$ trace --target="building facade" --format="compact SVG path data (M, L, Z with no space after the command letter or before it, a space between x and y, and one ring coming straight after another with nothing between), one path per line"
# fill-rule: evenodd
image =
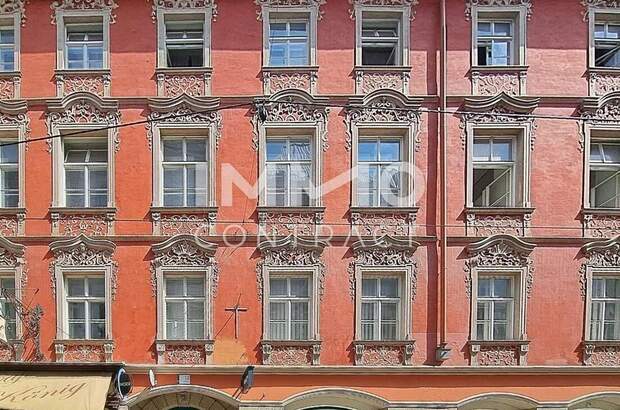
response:
M620 3L609 0L5 0L0 6L0 294L8 344L0 344L2 361L124 363L134 382L134 392L116 404L129 409L490 409L619 409L620 401ZM253 366L253 385L242 388L239 381L247 366Z

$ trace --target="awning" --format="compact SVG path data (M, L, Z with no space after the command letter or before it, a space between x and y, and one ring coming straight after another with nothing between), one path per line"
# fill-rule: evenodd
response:
M0 377L0 409L15 410L65 410L70 409L103 410L106 402L106 398L111 382L110 374L89 373L82 375L78 373L68 374L62 374L50 372L33 373L21 372L1 372Z

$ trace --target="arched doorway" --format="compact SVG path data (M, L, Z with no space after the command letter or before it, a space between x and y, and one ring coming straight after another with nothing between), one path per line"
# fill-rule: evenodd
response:
M153 388L129 398L127 405L130 410L233 410L238 408L238 402L232 397L227 394L211 388L200 386L192 386L168 385Z

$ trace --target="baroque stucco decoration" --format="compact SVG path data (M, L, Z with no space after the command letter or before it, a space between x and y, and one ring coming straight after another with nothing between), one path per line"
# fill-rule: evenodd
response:
M588 21L590 13L590 8L620 8L620 1L616 0L581 0L580 3L585 9L582 11L583 21Z
M53 254L54 258L49 267L51 277L52 293L56 294L57 268L79 268L83 267L94 268L110 268L111 292L111 299L114 300L118 283L117 282L118 265L113 256L116 246L112 241L101 239L94 239L82 234L73 238L59 240L52 242L49 246L50 250Z
M119 6L115 0L56 0L51 3L50 7L53 11L51 17L52 24L56 24L56 15L58 11L65 10L81 10L85 11L96 10L108 10L110 13L110 23L114 23L116 20L116 16L113 11Z
M211 15L213 20L216 20L218 13L217 5L215 0L153 0L152 13L152 18L153 22L157 22L157 10L160 9L175 11L173 10L194 9L198 9L211 8Z
M462 110L460 127L461 133L462 148L465 149L467 141L467 134L469 126L488 125L496 125L503 128L517 126L525 126L529 135L524 136L526 141L530 140L530 149L533 150L536 137L537 124L534 118L530 116L539 105L540 98L511 96L505 93L501 93L497 95L489 97L479 97L465 98Z
M257 11L257 20L261 22L263 18L262 9L264 7L271 7L275 9L279 7L288 8L300 7L307 8L317 8L317 19L321 20L324 13L321 9L322 5L326 4L327 0L254 0L255 4L260 7Z
M324 291L326 269L321 257L324 248L328 245L327 241L316 239L306 239L290 235L284 238L272 240L264 240L258 244L258 248L262 255L262 260L257 263L256 270L258 289L258 294L261 301L263 297L264 283L264 268L273 267L314 268L318 268L318 285L319 297L322 298Z
M102 127L115 127L119 125L121 120L121 115L118 109L118 102L114 100L103 98L88 92L76 92L65 97L60 100L52 100L48 101L48 112L46 116L48 135L51 136L56 135L58 127L65 125L87 125ZM114 146L115 152L118 152L120 145L119 133L117 128L113 128L114 136ZM48 139L49 152L52 152L52 139Z
M365 7L394 7L409 8L411 9L410 16L410 20L414 20L416 12L415 7L419 4L419 0L349 0L349 4L352 6L349 11L351 19L355 19L355 8L360 6Z
M272 126L280 126L293 125L301 127L316 127L317 131L317 138L322 150L326 151L329 147L327 128L327 122L329 113L329 109L324 105L328 102L326 98L314 97L302 90L287 89L276 93L268 98L256 100L251 121L253 128L253 134L252 145L255 150L259 150L259 140L262 129Z
M472 293L472 275L475 268L526 268L525 287L527 297L530 296L533 284L533 277L534 269L530 255L536 245L524 241L516 237L509 235L501 234L486 238L480 241L468 245L467 249L468 259L465 263L464 269L466 273L465 279L466 287L466 293L469 299Z
M0 14L4 15L8 15L18 13L20 14L20 21L22 26L24 26L26 21L25 6L27 0L3 0L0 5Z
M499 7L520 6L525 8L528 21L531 17L532 13L532 0L466 0L465 7L465 16L468 21L472 18L472 12L473 8L477 6L488 7Z
M418 263L414 256L415 251L421 245L417 242L404 239L398 239L388 235L384 235L376 239L360 240L352 244L354 259L349 265L348 269L350 286L350 294L353 299L355 297L356 283L356 274L359 268L388 268L401 267L408 270L410 274L409 293L411 300L415 300L417 288Z
M25 265L26 261L24 256L25 254L25 246L11 241L0 235L0 268L3 268L15 270L16 286L19 282L20 289L25 289L27 282L27 270Z
M208 126L213 130L209 137L214 139L218 148L222 127L222 116L217 110L220 106L220 102L219 98L209 97L194 97L186 94L182 94L173 98L161 98L151 99L148 101L150 112L146 126L148 145L152 148L155 123L163 126L168 125L172 125L176 126L181 125L199 125Z
M156 270L160 268L195 268L204 269L208 267L212 267L211 278L211 287L213 295L217 294L217 289L219 281L219 272L215 258L215 253L217 249L217 245L206 241L196 236L187 234L180 234L172 237L163 242L153 245L152 250L154 257L151 264L153 295L157 295L157 285Z
M609 125L620 126L620 91L616 91L607 94L601 97L588 97L584 99L580 109L579 144L580 151L583 152L585 147L585 126L600 126Z
M355 127L371 126L375 127L383 125L387 127L398 125L403 125L411 128L411 137L415 147L415 151L419 151L421 142L420 137L420 127L421 119L419 111L421 105L422 99L418 98L409 97L395 90L381 89L372 92L362 97L352 97L349 102L350 107L346 109L344 122L345 122L346 139L345 144L347 150L351 150Z

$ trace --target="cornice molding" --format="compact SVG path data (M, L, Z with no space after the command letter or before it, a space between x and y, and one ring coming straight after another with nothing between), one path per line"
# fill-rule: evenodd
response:
M526 13L527 19L530 20L532 13L532 0L466 0L465 7L465 17L467 21L471 20L472 13L473 7L496 7L501 10L501 7L510 7L519 6L524 8Z
M51 20L52 24L56 24L56 16L59 11L69 10L74 11L74 10L85 11L85 12L95 10L106 10L110 12L110 23L113 23L117 20L114 11L118 6L116 0L56 0L51 3L50 7L52 10Z
M152 18L153 22L157 22L157 13L158 9L170 10L171 11L187 9L210 9L212 18L215 22L218 14L218 8L215 0L153 0L152 13Z
M324 12L320 9L322 5L326 4L327 0L254 0L255 5L259 6L259 9L257 11L257 20L262 22L263 16L263 8L268 7L276 9L280 8L284 8L291 9L298 8L302 9L315 8L317 11L317 19L321 20Z
M356 15L355 12L357 7L391 7L403 9L410 9L410 20L414 20L416 12L415 7L419 4L419 0L349 0L349 4L351 5L349 12L351 19L355 19Z
M587 285L587 272L588 268L613 268L620 269L620 236L616 236L606 240L598 241L594 241L584 244L581 249L581 253L586 259L582 264L579 272L580 274L581 295L585 300Z
M20 22L23 27L26 21L25 6L27 0L3 0L0 5L0 15L9 15L17 13L21 14L20 15Z
M185 234L180 234L172 237L163 242L153 245L152 250L155 257L154 262L159 266L206 266L214 262L214 258L217 248L217 244L211 243L193 235Z
M25 246L20 244L15 243L11 241L4 237L0 236L0 267L15 268L19 266L24 265L25 261L24 257L25 251Z
M580 3L584 8L582 14L584 22L589 20L590 12L592 8L598 8L602 9L607 8L620 9L620 1L616 0L581 0Z

